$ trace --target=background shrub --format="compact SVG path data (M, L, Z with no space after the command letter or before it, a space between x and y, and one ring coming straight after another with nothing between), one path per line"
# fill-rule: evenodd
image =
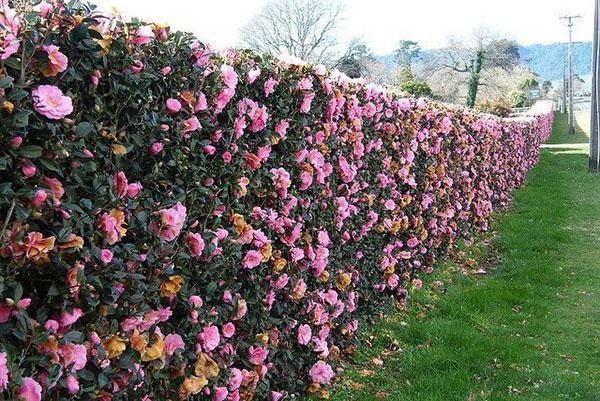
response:
M244 51L214 52L187 34L136 21L128 23L90 12L84 5L58 3L2 13L0 158L0 255L3 272L0 283L0 391L3 398L32 400L77 397L87 400L207 398L218 400L278 399L308 389L315 392L332 379L337 358L355 351L358 322L392 302L403 308L409 292L421 286L420 276L431 272L435 261L452 251L457 241L485 228L493 209L508 203L510 191L521 185L528 169L537 162L539 145L550 133L551 113L520 121L505 121L426 101L393 97L377 87L355 83L320 66L298 65Z

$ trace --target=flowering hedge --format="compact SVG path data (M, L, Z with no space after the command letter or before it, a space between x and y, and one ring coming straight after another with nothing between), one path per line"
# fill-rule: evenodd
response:
M510 191L521 185L528 170L537 162L539 144L549 135L552 116L549 111L523 120L503 120L427 101L395 97L374 86L360 84L318 66L295 65L245 51L216 53L187 34L172 32L165 26L122 21L91 12L81 5L39 3L35 8L13 10L2 0L0 19L0 256L0 398L33 400L78 397L85 400L155 399L276 400L307 390L317 391L332 380L337 359L356 350L358 321L392 302L404 306L408 292L421 286L420 276L430 273L436 260L449 254L458 241L486 229L491 211L508 203Z

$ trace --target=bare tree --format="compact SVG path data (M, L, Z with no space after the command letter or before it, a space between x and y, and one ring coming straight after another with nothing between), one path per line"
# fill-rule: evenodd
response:
M449 46L432 54L427 61L430 75L437 72L446 70L465 75L467 79L467 106L474 107L480 86L495 85L493 75L488 74L486 80L484 72L495 69L501 69L505 71L510 71L518 64L519 58L518 45L514 41L506 39L499 39L483 31L474 33L474 44L466 45L451 39Z
M241 31L242 43L250 48L259 52L277 55L285 53L313 63L328 63L335 59L335 48L337 44L337 28L342 12L342 6L329 0L270 0L262 9Z

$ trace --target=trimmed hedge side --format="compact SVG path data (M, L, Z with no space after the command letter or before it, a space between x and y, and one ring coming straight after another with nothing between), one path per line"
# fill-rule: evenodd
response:
M358 83L318 66L295 65L245 51L216 53L190 36L164 26L129 23L89 12L84 6L42 3L31 10L11 10L7 4L0 16L0 194L0 399L150 400L201 399L224 400L279 399L308 390L319 392L332 380L337 360L359 346L355 334L361 320L394 302L404 308L408 294L422 285L421 277L431 272L435 261L450 254L459 240L469 240L476 231L486 229L491 211L504 205L538 159L539 145L550 133L552 114L549 110L530 119L509 121L419 99L397 98L376 87Z

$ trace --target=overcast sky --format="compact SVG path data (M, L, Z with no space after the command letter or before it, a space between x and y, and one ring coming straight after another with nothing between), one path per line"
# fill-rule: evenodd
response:
M437 48L446 44L450 36L463 37L479 27L486 26L506 37L514 39L523 44L563 42L568 37L564 21L559 20L560 15L571 14L581 15L583 19L577 20L574 32L574 41L591 41L593 28L593 0L347 0L339 0L344 6L344 18L340 26L340 39L345 41L354 36L360 37L378 54L392 53L399 39L409 39L417 41L425 48ZM194 32L200 39L221 48L239 45L239 30L268 0L91 0L103 9L110 10L113 5L125 16L136 16L150 21L165 22L177 29Z

